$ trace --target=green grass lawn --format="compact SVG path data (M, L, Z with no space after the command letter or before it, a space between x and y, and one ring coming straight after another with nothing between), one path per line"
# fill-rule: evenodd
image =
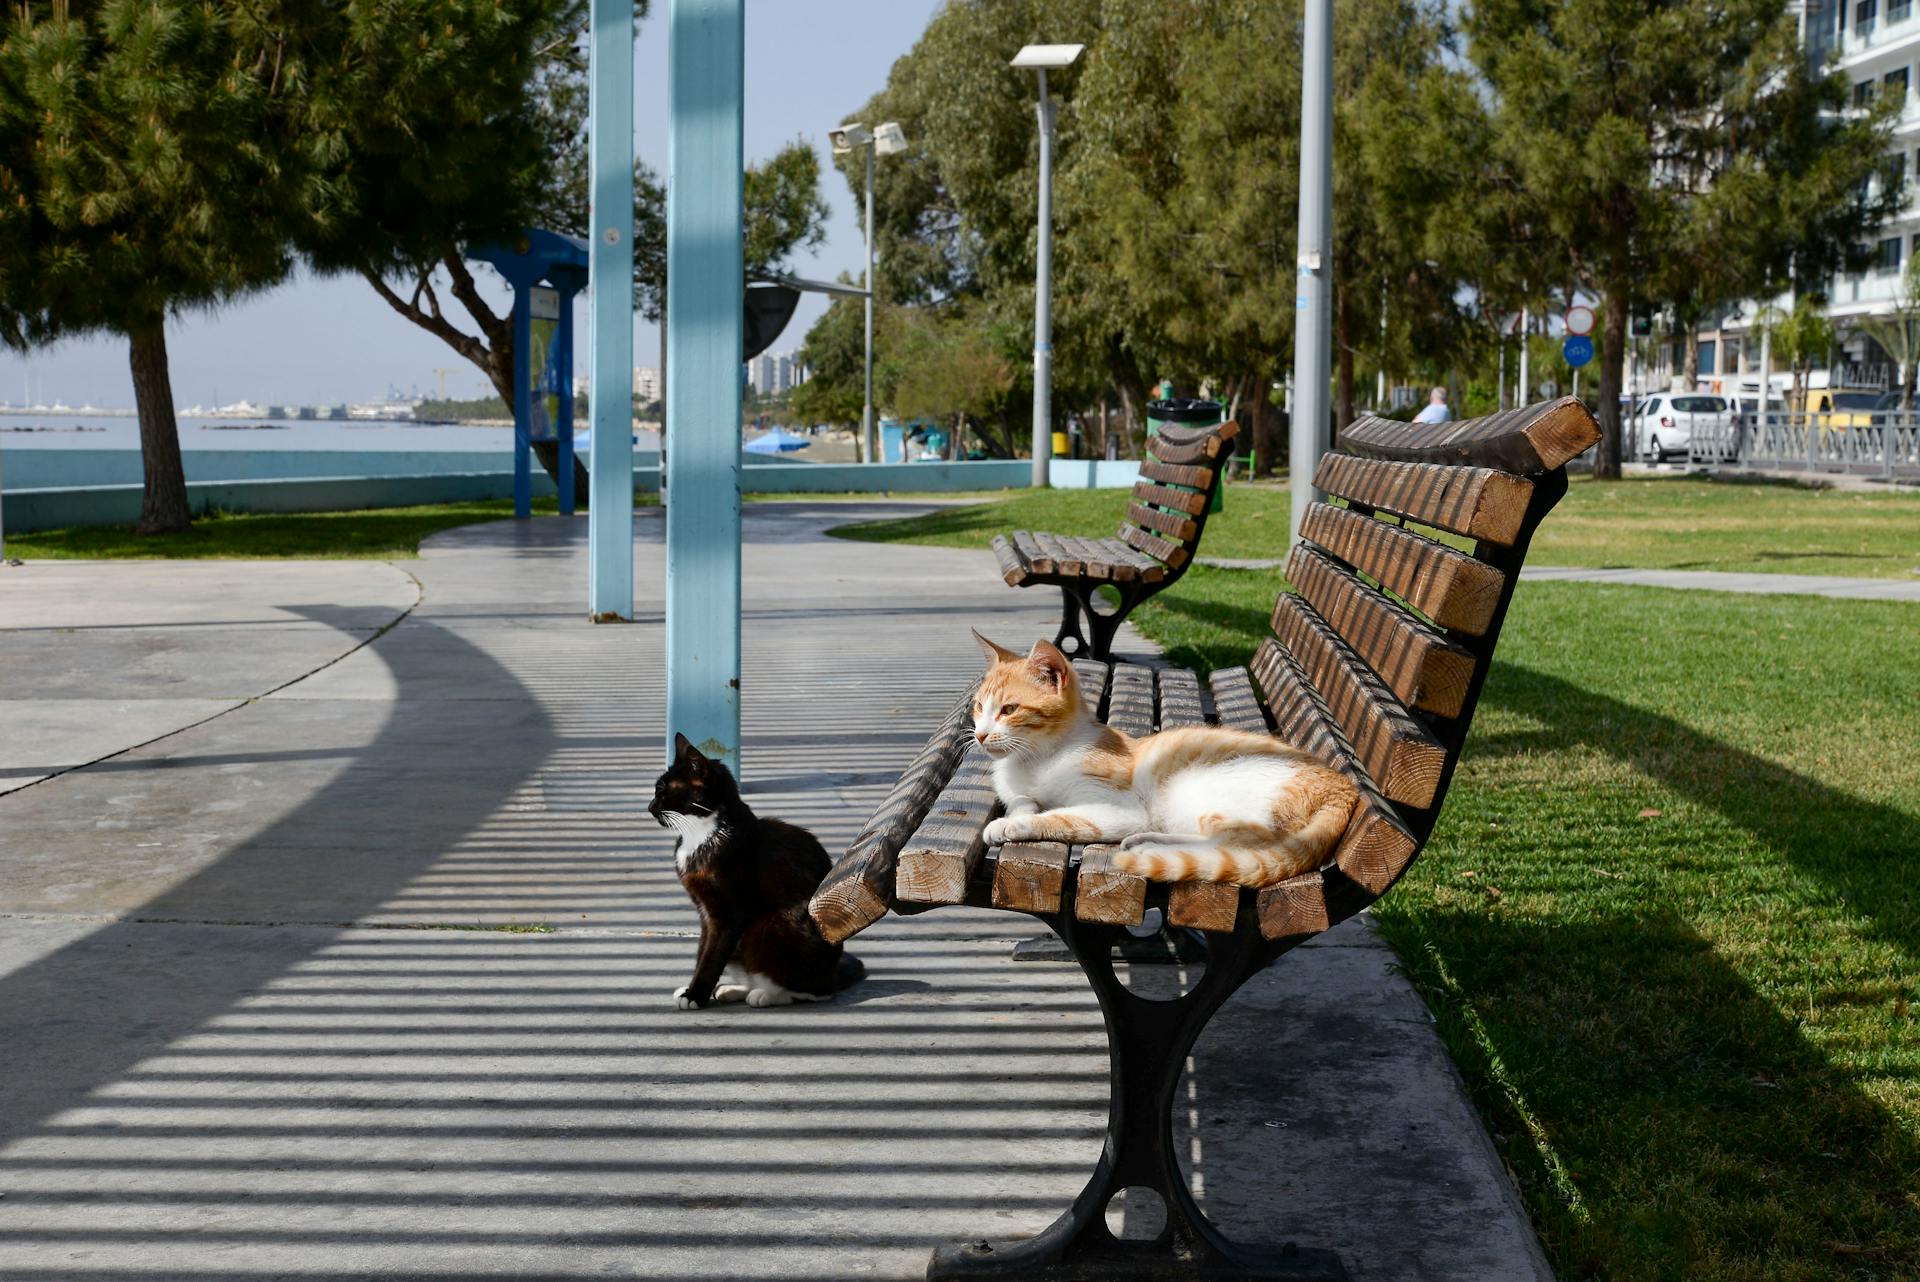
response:
M143 559L412 558L425 537L459 526L512 517L512 501L502 499L344 512L288 514L232 514L216 512L196 518L190 529L182 534L142 537L127 526L88 527L6 535L7 555L24 559ZM535 514L557 513L557 501L550 497L533 502ZM637 503L652 504L653 495L638 495Z
M1470 740L1434 837L1408 876L1377 905L1376 918L1431 1007L1562 1277L1633 1282L1920 1279L1920 710L1920 606L1789 596L1756 596L1542 582L1518 590ZM1842 552L1817 568L1893 574L1915 550L1910 500L1654 480L1638 484L1660 508L1621 516L1629 528L1695 520L1712 529L1715 552L1641 561L1790 569L1760 555L1813 545ZM1178 662L1208 667L1243 661L1264 630L1280 574L1197 568L1133 616ZM1548 520L1535 556L1564 563L1609 558L1633 539L1600 523L1616 497L1587 482ZM947 512L861 535L978 544L1022 498L994 517ZM1098 516L1093 495L1046 507Z
M25 559L142 559L409 558L417 556L420 542L433 534L473 523L512 517L511 500L484 500L433 505L308 514L239 514L215 512L197 518L188 532L175 536L141 537L128 526L85 527L21 534L7 533L7 556ZM743 496L748 502L871 500L877 496L864 493L838 494L772 494ZM997 497L1005 491L983 491L960 494L893 495L889 497L949 500ZM547 497L533 500L535 515L557 514L557 500ZM657 506L658 495L639 491L636 506Z
M1575 477L1569 493L1537 537L1529 561L1542 565L1790 572L1903 578L1920 574L1920 492L1813 490L1782 484L1713 482L1678 476L1605 483ZM932 514L910 522L881 522L843 526L834 533L861 540L984 547L993 534L1020 527L1081 536L1111 536L1125 507L1121 491L1028 491L1001 500ZM1202 536L1202 555L1223 558L1275 558L1284 554L1291 496L1283 487L1238 484L1229 490L1224 511L1211 517Z

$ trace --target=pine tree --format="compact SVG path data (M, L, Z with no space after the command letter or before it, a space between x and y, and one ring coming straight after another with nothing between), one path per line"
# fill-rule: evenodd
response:
M1485 149L1475 155L1477 170L1447 197L1461 221L1481 220L1488 260L1520 261L1592 293L1602 300L1598 401L1603 437L1595 472L1617 478L1621 461L1620 410L1629 317L1646 300L1669 302L1695 314L1789 278L1812 283L1857 257L1856 243L1890 211L1888 201L1863 194L1885 144L1887 113L1850 111L1839 79L1809 68L1787 0L1679 0L1631 7L1597 0L1476 0L1463 17L1469 53L1493 99Z
M0 18L0 339L21 349L77 333L111 331L127 338L141 434L145 482L139 531L150 534L184 529L190 516L167 365L165 328L170 313L219 303L279 281L290 267L281 218L297 178L275 141L272 117L286 90L272 37L235 19L234 6L183 0L108 0L104 3L26 0Z

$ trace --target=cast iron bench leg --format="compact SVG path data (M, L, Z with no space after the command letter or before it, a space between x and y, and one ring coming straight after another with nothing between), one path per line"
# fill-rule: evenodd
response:
M930 1282L952 1279L996 1279L1005 1282L1249 1282L1283 1279L1293 1282L1344 1282L1348 1275L1335 1253L1294 1247L1256 1248L1233 1244L1217 1231L1190 1196L1176 1156L1172 1133L1172 1110L1190 1049L1215 1010L1271 958L1273 946L1262 941L1252 913L1243 912L1233 936L1210 935L1211 948L1203 978L1189 993L1173 1001L1153 1001L1131 993L1114 973L1110 950L1124 928L1076 921L1070 895L1059 914L1043 917L1078 959L1100 1002L1110 1043L1111 1083L1110 1116L1104 1151L1089 1184L1059 1221L1029 1240L998 1244L979 1242L937 1249L926 1272ZM1158 1193L1166 1207L1167 1224L1153 1240L1121 1241L1110 1233L1104 1215L1110 1199L1122 1189L1144 1187Z
M1140 585L1090 580L1071 585L1063 584L1062 624L1054 643L1068 658L1089 658L1101 662L1111 662L1113 639L1133 608L1150 593L1143 591ZM1102 586L1111 586L1119 593L1120 603L1109 613L1103 613L1094 607L1095 592ZM1083 619L1092 637L1090 642L1081 629Z

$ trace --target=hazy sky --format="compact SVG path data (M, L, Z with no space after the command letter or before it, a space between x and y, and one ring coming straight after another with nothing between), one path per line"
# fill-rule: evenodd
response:
M373 399L390 387L435 391L443 367L449 395L476 396L492 392L483 375L437 339L397 316L357 277L319 281L302 275L276 290L215 313L195 313L168 324L174 400L183 406L237 401L319 403ZM863 248L853 197L829 162L824 135L882 86L893 60L910 49L941 0L747 0L745 146L750 163L797 136L817 145L823 161L823 194L831 207L826 241L811 257L797 260L798 273L819 279L862 270ZM131 406L133 400L124 339L76 339L26 356L0 353L0 400L19 403L29 384L35 402ZM636 150L664 175L667 155L667 0L655 0L636 46ZM774 352L794 347L826 305L821 296L807 295ZM658 364L658 336L654 327L636 317L636 364ZM579 365L585 369L587 327L583 308L577 320ZM458 304L446 298L452 316L465 319Z

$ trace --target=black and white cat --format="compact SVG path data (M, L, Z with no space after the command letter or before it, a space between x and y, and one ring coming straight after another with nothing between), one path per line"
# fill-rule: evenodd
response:
M693 977L674 994L680 1010L741 1001L756 1007L827 1001L863 976L864 964L823 938L806 908L832 864L827 852L810 832L781 820L758 818L741 798L735 780L723 764L702 755L683 735L675 734L675 761L658 780L649 813L677 834L676 871L701 916L701 938Z

